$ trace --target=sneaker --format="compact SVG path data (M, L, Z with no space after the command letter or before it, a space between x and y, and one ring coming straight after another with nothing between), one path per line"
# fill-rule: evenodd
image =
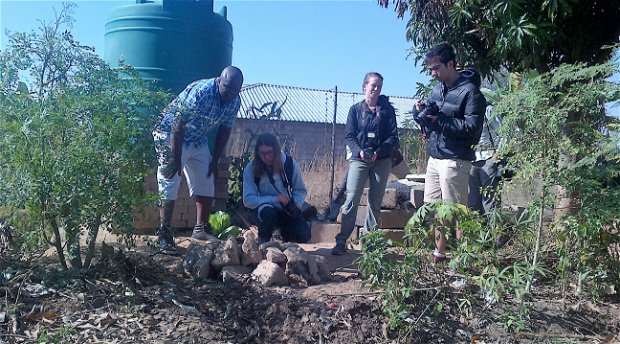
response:
M202 240L207 240L215 238L213 235L209 224L196 224L193 230L191 238L193 239Z
M157 231L158 239L159 252L166 254L174 255L178 253L176 249L174 240L169 227L162 227Z
M331 252L332 255L337 255L337 256L345 254L347 250L345 244L341 243L337 243L334 247Z

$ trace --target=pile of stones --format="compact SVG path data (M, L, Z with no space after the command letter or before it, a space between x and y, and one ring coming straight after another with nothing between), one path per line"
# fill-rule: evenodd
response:
M225 240L220 240L214 237L204 241L193 239L187 251L183 264L185 272L197 278L222 278L226 282L233 280L238 280L244 276L249 276L263 286L312 285L331 280L331 274L324 256L310 254L294 243L285 243L274 241L258 244L257 237L253 230L246 230L242 237L229 237Z

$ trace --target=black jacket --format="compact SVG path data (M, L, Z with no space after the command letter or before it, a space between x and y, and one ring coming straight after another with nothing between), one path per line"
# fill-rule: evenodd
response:
M435 123L418 118L419 113L414 106L413 113L414 119L421 125L429 140L427 149L430 156L437 159L460 159L472 161L476 159L473 147L479 142L483 126L486 105L486 101L479 89L480 83L480 76L470 70L464 70L450 89L443 83L438 84L432 91L428 99L435 102L439 107L440 111Z
M399 149L399 141L397 129L395 111L393 107L386 96L380 95L377 104L377 115L369 110L365 101L361 101L350 108L345 128L345 140L348 147L352 153L352 159L361 160L360 155L360 151L368 145L370 145L368 137L368 132L374 132L376 136L375 143L372 148L376 151L378 160L380 159L391 158L395 150Z

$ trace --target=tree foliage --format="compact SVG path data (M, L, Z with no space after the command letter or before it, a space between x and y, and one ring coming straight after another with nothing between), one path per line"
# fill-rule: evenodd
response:
M74 268L90 265L94 250L94 240L100 227L126 234L131 234L133 209L149 199L143 187L142 178L152 170L155 162L150 133L155 124L157 114L168 98L166 94L150 90L128 66L114 71L94 53L92 48L81 45L71 36L72 10L74 5L65 3L50 24L41 20L39 29L30 33L10 33L7 49L0 54L0 180L0 206L10 222L20 229L21 244L34 246L47 243L56 247L61 263L66 268L65 256ZM79 238L87 235L88 249L85 258L82 255Z
M505 68L512 72L519 72L534 69L543 73L562 64L572 64L580 62L595 64L607 61L612 53L612 49L601 49L617 42L620 34L620 7L616 0L578 1L574 0L493 0L489 1L475 0L392 0L399 18L403 18L408 11L411 16L407 25L406 38L413 43L415 55L419 58L432 46L442 41L447 41L454 45L460 60L463 64L475 66L484 76ZM377 0L380 6L388 7L391 0Z
M504 122L500 134L510 138L506 149L511 155L510 162L519 172L507 186L519 187L532 180L540 180L543 192L537 197L541 208L550 208L559 204L554 202L552 188L563 190L572 197L572 209L557 219L551 232L555 242L544 242L553 248L560 260L557 268L565 283L575 276L587 276L595 282L612 283L620 287L620 254L617 250L620 240L618 233L618 220L620 216L620 156L617 138L609 134L609 128L617 125L617 119L606 115L605 104L620 98L620 85L604 81L606 77L618 72L618 66L610 63L595 66L575 65L564 65L529 80L522 86L505 95L493 110L495 114L502 117Z

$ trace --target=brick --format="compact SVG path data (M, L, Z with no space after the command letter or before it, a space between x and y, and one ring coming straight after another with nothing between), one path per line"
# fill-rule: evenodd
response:
M176 220L173 219L172 223L172 227L181 229L186 228L190 228L189 222L188 221Z
M188 213L189 212L184 212L179 214L180 216L179 218L184 221L186 221L190 220L195 217Z

